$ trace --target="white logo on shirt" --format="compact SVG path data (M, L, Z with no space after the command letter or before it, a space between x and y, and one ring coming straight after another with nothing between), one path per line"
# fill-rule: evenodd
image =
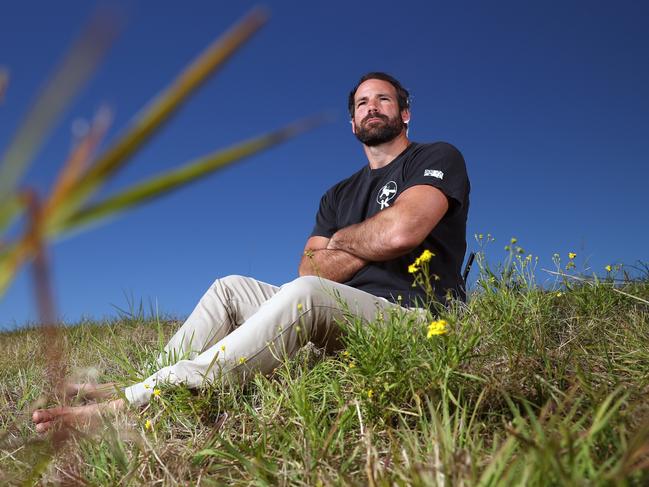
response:
M389 206L389 201L394 198L397 192L397 185L395 181L391 181L386 184L380 189L377 197L377 201L380 205L381 210Z
M443 179L444 175L443 171L437 170L425 169L424 176L431 176L439 179Z

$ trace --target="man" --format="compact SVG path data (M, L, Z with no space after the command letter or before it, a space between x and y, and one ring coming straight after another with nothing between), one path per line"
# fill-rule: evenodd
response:
M46 431L59 421L72 423L95 417L102 411L123 409L128 402L137 406L147 403L159 383L183 383L193 388L220 377L243 381L254 372L269 373L280 364L283 356L291 356L308 341L330 349L337 348L340 331L336 322L350 316L372 321L381 313L395 307L411 308L424 306L428 297L422 289L413 288L408 266L426 249L433 255L429 263L435 297L443 303L450 295L464 300L464 284L459 272L466 248L466 222L469 203L469 183L463 158L457 150L447 143L423 144L411 143L406 135L410 117L409 94L396 79L384 73L375 72L364 75L349 96L349 110L353 132L363 145L369 164L350 177L329 189L321 199L314 229L307 241L299 267L299 278L280 287L274 286L241 276L230 276L217 280L201 299L194 311L166 346L158 361L161 368L149 378L124 390L124 397L107 402L34 411L33 418L37 431ZM68 393L103 399L115 394L114 385L70 385Z

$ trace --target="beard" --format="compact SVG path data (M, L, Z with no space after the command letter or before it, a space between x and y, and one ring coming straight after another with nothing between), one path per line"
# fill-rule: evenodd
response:
M407 125L403 121L400 114L391 119L388 116L380 114L369 114L357 126L355 123L355 135L360 142L367 146L376 146L390 141L397 137ZM380 118L384 123L374 123L368 127L364 123L371 118Z

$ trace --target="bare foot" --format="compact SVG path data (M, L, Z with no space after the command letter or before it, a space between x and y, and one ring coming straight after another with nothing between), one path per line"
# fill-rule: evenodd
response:
M119 411L124 409L126 403L122 398L108 402L69 407L57 407L45 409L40 409L33 412L32 417L37 432L43 433L59 425L76 426L85 426L93 423L100 419L102 414Z
M81 398L97 400L104 400L109 398L115 395L117 385L114 383L94 384L92 383L66 383L64 391L65 397L72 398Z

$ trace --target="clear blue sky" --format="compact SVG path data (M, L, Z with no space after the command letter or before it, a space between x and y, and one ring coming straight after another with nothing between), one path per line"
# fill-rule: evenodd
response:
M647 185L649 173L649 5L645 2L525 2L351 1L307 2L269 0L270 21L227 66L204 86L103 194L224 146L326 109L335 115L333 122L106 224L55 244L51 249L58 310L63 319L72 323L84 316L100 319L117 315L114 306L127 307L126 294L145 304L156 303L161 313L181 317L188 314L204 290L220 275L243 274L276 284L292 280L322 192L366 163L360 144L352 136L345 112L348 90L365 71L381 70L394 74L412 92L413 104L410 138L420 142L442 140L455 144L465 156L473 188L468 226L469 249L475 249L473 233L495 234L494 261L504 255L502 248L513 235L527 251L540 256L540 267L551 267L552 253L578 252L577 265L602 274L604 265L649 260ZM73 120L90 117L101 103L108 103L116 113L109 140L212 39L224 31L253 6L254 2L201 2L139 1L123 5L125 25L97 73L77 99L40 152L24 183L40 189L46 188L69 150ZM4 151L30 101L94 10L91 1L11 2L3 6L0 21L0 64L10 69L12 81L0 110L0 153ZM0 303L0 328L19 326L35 318L29 273L23 271ZM539 271L540 282L550 277Z

